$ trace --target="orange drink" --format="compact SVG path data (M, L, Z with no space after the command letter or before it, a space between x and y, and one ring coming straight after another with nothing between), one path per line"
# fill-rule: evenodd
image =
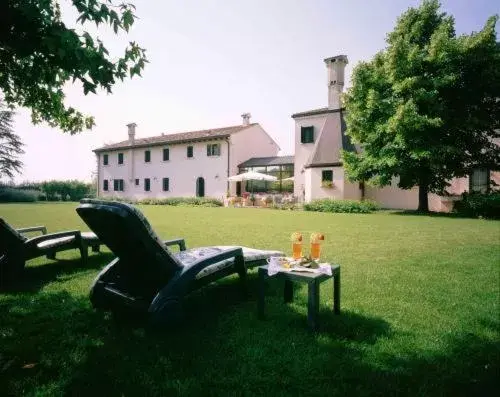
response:
M292 245L292 253L293 259L300 259L302 256L302 242L293 242Z
M320 250L321 252L320 241L324 241L324 235L321 233L312 233L310 237L310 253L311 259L316 260L320 258Z
M292 255L293 259L298 259L302 258L302 237L301 233L297 232L293 232L291 236L292 246Z
M311 259L313 259L315 260L320 258L320 243L318 242L311 242L310 247L310 253Z

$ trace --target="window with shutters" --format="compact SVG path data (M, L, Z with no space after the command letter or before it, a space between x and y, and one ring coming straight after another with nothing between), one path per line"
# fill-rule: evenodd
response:
M150 150L146 150L144 153L144 160L147 164L148 163L151 161L151 152Z
M136 180L135 178L135 185L138 186L139 186L140 182L141 181L137 178Z
M163 151L163 161L169 161L169 148L164 148Z
M144 181L144 190L146 191L150 191L150 178L145 178Z
M188 146L187 149L187 156L188 158L192 158L193 156L193 146Z
M108 180L103 180L103 189L104 191L108 191L109 189L109 184Z
M220 156L220 144L207 144L207 156L211 157L212 156Z
M163 178L163 191L169 191L169 178Z
M122 153L118 153L118 164L123 164L124 162L124 154Z
M308 126L304 127L305 126L301 127L301 143L314 143L314 127L312 126Z
M103 165L108 165L108 154L104 154L103 157Z

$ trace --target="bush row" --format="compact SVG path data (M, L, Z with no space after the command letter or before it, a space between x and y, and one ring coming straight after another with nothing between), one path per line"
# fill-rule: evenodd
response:
M461 201L457 201L454 205L454 211L460 215L470 217L480 217L494 219L500 219L500 192L496 191L497 192L485 193L463 193Z
M217 207L223 206L223 202L217 199L208 197L181 197L159 198L149 198L138 200L127 199L127 198L112 197L110 198L100 198L101 200L108 201L115 201L124 202L132 204L155 205L185 206Z
M38 200L40 192L35 190L25 190L17 189L9 187L0 187L0 203L19 202L34 202Z
M370 213L379 209L378 204L372 201L368 200L359 201L353 200L345 200L323 199L319 199L317 200L313 200L312 202L304 204L304 210L309 211L325 212L344 213Z
M17 185L0 185L0 202L22 202L45 201L78 201L85 197L91 197L95 195L95 189L92 184L82 182L77 180L59 181L56 180L37 183L24 182Z

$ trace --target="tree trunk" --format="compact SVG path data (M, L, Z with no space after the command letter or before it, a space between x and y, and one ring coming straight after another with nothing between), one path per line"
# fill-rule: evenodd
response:
M419 185L419 198L418 211L424 212L428 212L429 211L428 200L428 187L427 183L422 181Z

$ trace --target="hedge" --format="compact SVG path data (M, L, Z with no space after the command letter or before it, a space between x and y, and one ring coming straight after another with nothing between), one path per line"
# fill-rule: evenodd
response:
M339 213L370 213L379 209L378 204L372 201L368 200L359 201L353 200L347 200L323 199L314 200L309 203L305 203L303 207L306 211L326 212Z
M470 217L478 217L494 219L500 219L500 192L496 191L497 192L485 193L464 193L462 196L462 200L454 203L454 212L460 215Z

